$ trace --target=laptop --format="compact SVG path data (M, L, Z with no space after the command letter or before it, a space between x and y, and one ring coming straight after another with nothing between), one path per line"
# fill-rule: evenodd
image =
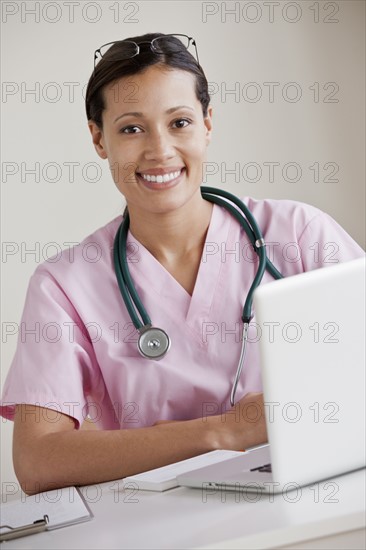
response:
M260 286L254 296L255 323L260 335L259 341L268 444L251 449L239 456L177 476L179 485L200 488L209 487L225 489L279 493L365 467L365 257L300 274Z

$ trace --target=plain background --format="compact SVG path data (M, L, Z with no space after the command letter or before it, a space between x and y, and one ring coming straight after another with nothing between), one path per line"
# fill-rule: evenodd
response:
M149 32L184 33L196 38L200 60L211 86L214 111L214 134L208 153L210 175L204 183L229 190L240 196L287 198L308 202L329 213L364 247L365 223L364 153L365 149L365 1L231 2L168 1L130 2L79 2L2 2L2 264L2 340L1 381L2 387L17 345L16 328L20 320L29 278L37 265L72 243L77 243L93 231L121 213L124 201L115 187L107 166L94 152L87 126L83 101L83 90L93 68L93 51L103 43ZM17 490L11 457L12 422L2 421L1 490L8 494Z

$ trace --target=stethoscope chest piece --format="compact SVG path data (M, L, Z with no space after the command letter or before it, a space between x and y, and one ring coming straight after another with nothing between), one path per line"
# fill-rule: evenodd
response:
M170 340L168 334L162 329L151 326L147 328L143 327L140 331L140 335L138 341L138 349L142 356L151 359L159 360L166 354L170 347Z

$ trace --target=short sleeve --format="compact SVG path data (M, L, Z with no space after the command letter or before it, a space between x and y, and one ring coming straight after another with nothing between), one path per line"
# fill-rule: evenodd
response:
M15 404L30 404L53 409L72 417L77 421L76 428L80 426L88 414L88 403L102 391L104 386L89 334L73 305L61 286L45 268L39 266L31 278L28 286L24 308L18 333L17 348L4 387L0 411L1 415L9 419L14 419Z
M305 226L299 237L299 242L304 271L312 270L317 268L330 266L338 263L345 262L364 256L364 251L338 223L329 215L314 208L315 214Z
M297 201L268 199L260 200L245 198L249 208L253 214L263 234L266 245L266 251L269 258L284 276L291 276L296 274L353 260L364 256L364 251L352 238L330 215L311 205Z

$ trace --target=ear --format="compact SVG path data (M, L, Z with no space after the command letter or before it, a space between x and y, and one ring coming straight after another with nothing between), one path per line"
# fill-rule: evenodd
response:
M207 115L204 119L204 123L206 130L206 142L207 146L209 144L211 140L212 128L212 117L213 113L212 106L209 106L207 111Z
M96 151L99 156L103 159L106 159L108 155L105 149L103 133L102 129L93 121L91 119L88 123L88 126L92 136L92 140Z

